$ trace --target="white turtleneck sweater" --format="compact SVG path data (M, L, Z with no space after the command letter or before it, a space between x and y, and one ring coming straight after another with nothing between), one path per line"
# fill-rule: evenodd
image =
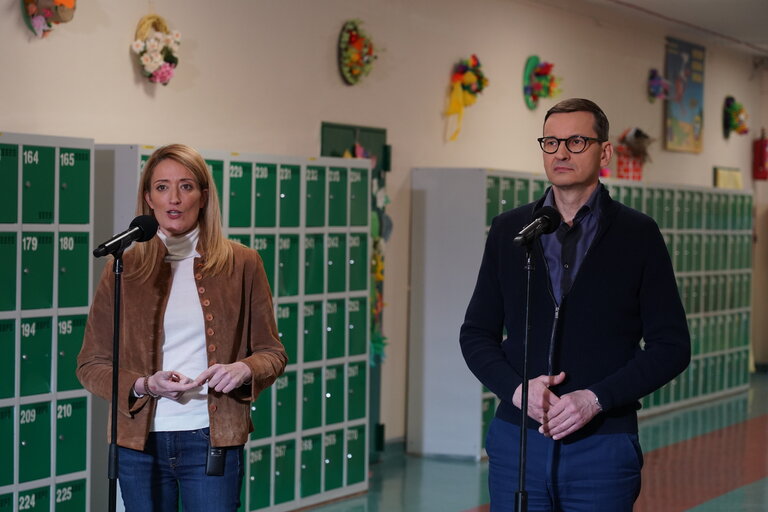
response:
M158 230L158 235L169 251L164 261L170 262L172 273L172 284L164 319L164 338L162 348L163 359L162 368L167 371L175 371L194 379L208 367L206 348L204 318L194 278L194 258L200 256L196 249L199 237L199 226L187 234L176 237L170 237ZM159 398L151 431L170 431L193 430L210 426L207 407L207 384L186 392L177 400Z

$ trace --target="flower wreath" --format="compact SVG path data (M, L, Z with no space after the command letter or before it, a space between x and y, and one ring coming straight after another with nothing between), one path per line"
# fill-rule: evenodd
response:
M550 98L555 96L561 92L558 88L561 81L560 77L555 77L552 73L553 63L540 61L538 56L532 56L527 59L525 64L523 80L523 88L525 103L530 110L534 110L537 107L539 98Z
M176 30L171 31L162 17L155 15L149 15L142 17L136 28L135 39L131 45L132 51L136 54L143 73L151 82L167 85L173 76L179 60L177 55L180 43L181 33Z
M461 129L464 107L468 107L472 105L476 102L477 95L483 91L487 86L489 82L482 69L481 64L477 56L473 54L469 59L463 59L455 64L452 72L448 106L443 114L449 117L452 115L457 115L457 123L455 131L450 137L451 141L456 140Z
M46 37L53 29L53 25L68 22L73 19L76 6L76 0L21 0L21 6L24 19L27 26L37 37L42 38Z
M361 78L369 74L373 66L373 62L377 57L374 52L374 46L369 36L359 26L362 22L358 20L349 20L344 23L339 36L338 55L339 72L347 85L354 85L359 82Z
M748 133L748 127L746 122L748 118L748 114L742 104L736 101L732 95L725 98L723 109L723 131L725 139L729 138L731 132L735 132L740 135L744 135Z

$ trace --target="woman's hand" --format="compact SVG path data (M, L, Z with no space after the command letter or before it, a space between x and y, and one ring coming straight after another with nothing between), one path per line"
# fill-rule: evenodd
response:
M202 385L207 381L208 387L213 389L218 392L227 393L251 381L251 370L245 363L239 361L229 364L214 364L200 374L194 381L195 385Z
M145 395L156 395L174 400L178 400L185 391L192 389L198 386L194 380L178 372L172 371L158 371L147 379L143 378L138 379L134 384L134 388L138 394Z

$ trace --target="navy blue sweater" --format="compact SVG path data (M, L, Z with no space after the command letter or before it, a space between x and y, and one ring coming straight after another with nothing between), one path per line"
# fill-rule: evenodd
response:
M572 286L557 312L540 241L534 244L532 258L535 268L532 280L528 379L547 374L550 356L553 363L552 373L566 372L566 381L552 390L559 395L582 389L590 389L597 395L604 410L567 441L595 433L637 432L637 411L640 407L639 399L664 385L685 369L690 359L690 339L684 310L678 292L670 258L658 227L652 219L611 199L606 189L600 195L601 215L597 233ZM521 410L512 404L513 391L521 384L526 289L525 250L512 242L518 232L532 220L532 213L540 206L541 200L503 213L494 219L488 236L476 286L461 329L460 345L469 368L480 381L501 399L496 417L520 425ZM529 417L527 427L536 428L540 425ZM509 337L503 339L504 327Z

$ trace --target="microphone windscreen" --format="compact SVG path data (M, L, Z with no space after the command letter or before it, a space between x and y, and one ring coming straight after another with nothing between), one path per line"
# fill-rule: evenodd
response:
M544 206L536 211L534 214L534 219L543 218L547 220L541 234L548 234L554 232L559 226L561 222L561 217L559 212L554 207L548 206Z
M130 225L130 228L137 227L141 230L141 236L135 241L140 242L146 242L155 236L158 228L158 223L154 216L150 215L141 215L134 218Z

